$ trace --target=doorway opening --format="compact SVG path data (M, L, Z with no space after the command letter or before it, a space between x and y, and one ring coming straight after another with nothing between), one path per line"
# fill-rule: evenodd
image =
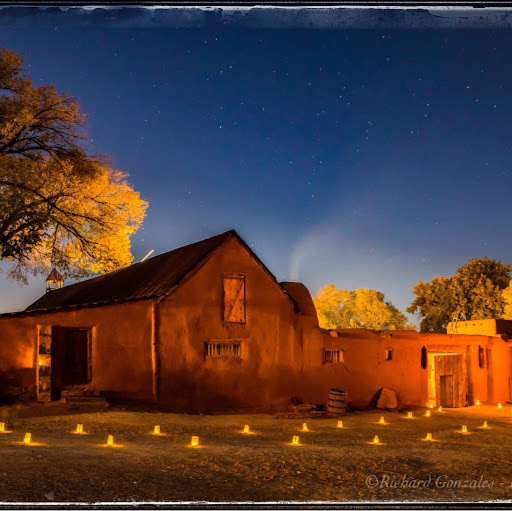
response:
M467 380L466 361L465 354L447 353L428 353L428 382L429 402L435 406L440 406L448 408L455 407L464 407L467 403Z
M58 400L62 397L61 392L65 390L81 389L88 385L91 380L91 337L89 329L81 328L74 328L53 326L52 331L51 378L51 400Z

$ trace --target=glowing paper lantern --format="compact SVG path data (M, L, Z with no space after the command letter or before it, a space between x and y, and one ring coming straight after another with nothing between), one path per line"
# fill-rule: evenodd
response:
M307 423L303 423L302 428L303 431L308 431L308 428Z
M426 417L430 417L431 415L431 414L430 410L427 410L425 414Z
M483 426L483 428L487 428L488 427L487 422L488 421L484 421Z
M385 424L385 422L384 417L380 417L379 423L381 424Z
M434 405L431 403L430 402L429 408L433 409Z
M439 406L438 411L441 412L443 411L442 406Z
M109 446L113 446L114 444L114 439L113 435L108 435L107 444Z
M31 442L31 433L29 433L27 432L24 437L24 443L26 444L30 444Z
M299 445L299 436L295 435L294 435L292 439L292 445Z
M338 420L337 425L338 428L343 428L343 422L342 420Z
M498 403L498 408L501 409L502 407L502 403Z
M463 425L462 428L462 433L466 433L468 432L467 430L467 426L465 425Z
M193 447L197 447L199 444L199 437L197 436L192 436L191 441L191 446Z
M379 440L378 435L375 435L375 436L373 440L373 444L379 444Z
M244 429L243 432L247 434L250 433L250 429L249 425L244 425Z
M83 433L83 424L78 424L76 429L76 433L81 434Z
M160 427L159 425L155 425L154 428L153 434L158 435L160 435Z
M408 412L408 414L407 418L411 419L413 418L413 414L412 412Z
M4 422L0 422L0 432L4 432L5 430L5 424Z
M432 433L427 433L425 440L427 441L431 441L433 440L432 435Z
M480 401L478 400L477 399L475 403L478 407L480 405Z

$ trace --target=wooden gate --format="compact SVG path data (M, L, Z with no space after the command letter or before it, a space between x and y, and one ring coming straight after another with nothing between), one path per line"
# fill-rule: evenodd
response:
M436 393L438 404L444 407L464 407L466 404L466 378L463 354L452 354L448 355L443 355L435 356Z

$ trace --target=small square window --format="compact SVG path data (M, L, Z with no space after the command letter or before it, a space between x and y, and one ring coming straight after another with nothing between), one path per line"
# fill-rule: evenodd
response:
M341 350L336 350L324 349L323 356L323 363L342 363L344 362L343 351Z
M385 360L392 360L393 352L393 350L388 348L387 347L385 354Z

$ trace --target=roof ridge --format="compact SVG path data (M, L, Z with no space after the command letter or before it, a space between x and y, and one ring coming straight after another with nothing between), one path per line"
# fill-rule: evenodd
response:
M143 296L149 298L166 294L209 255L227 239L238 234L232 229L222 233L174 249L108 273L77 282L45 294L26 308L25 311L44 309L53 309L59 307L73 305L81 305L103 301L139 299Z

